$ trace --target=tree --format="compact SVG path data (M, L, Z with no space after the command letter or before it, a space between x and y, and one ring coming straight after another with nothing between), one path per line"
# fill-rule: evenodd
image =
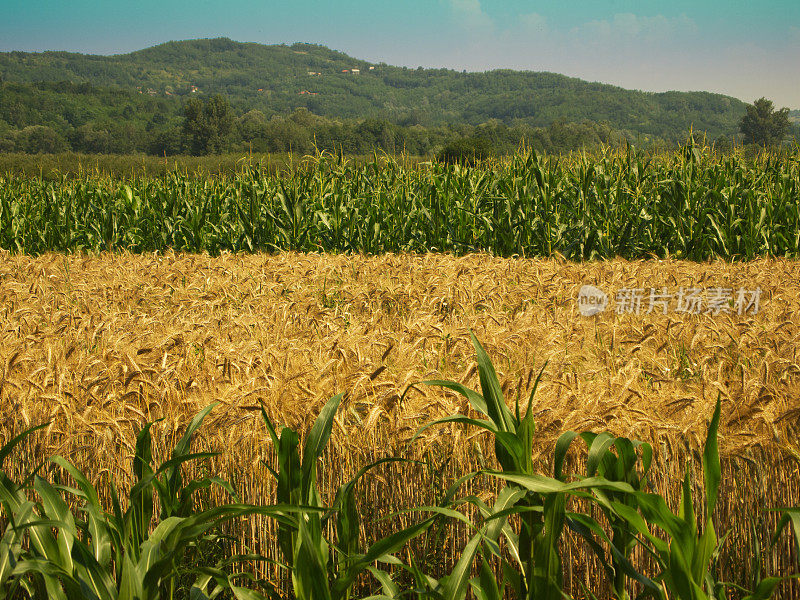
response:
M68 149L66 142L55 130L48 126L35 125L26 127L20 131L17 141L17 151L20 151L31 154L50 154L64 151Z
M180 131L179 127L165 127L151 130L147 136L146 149L149 154L160 156L170 156L180 154L181 150Z
M217 95L204 102L196 98L189 99L184 108L184 133L187 137L190 151L194 155L219 153L227 147L229 135L234 125L234 121L228 101L221 95Z
M80 152L95 154L111 153L114 141L107 128L90 123L87 123L75 129L70 137L73 150Z
M785 135L790 125L788 117L789 109L785 107L775 112L773 102L763 97L751 104L746 105L746 113L741 120L739 127L745 138L745 143L750 143L762 146L771 146L780 143Z
M476 162L490 158L494 155L494 149L491 142L485 138L479 137L470 137L450 141L437 155L437 159L448 164L459 164L474 165Z

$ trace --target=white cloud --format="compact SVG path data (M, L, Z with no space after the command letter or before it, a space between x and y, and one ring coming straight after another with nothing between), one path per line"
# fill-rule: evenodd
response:
M538 31L543 32L547 30L548 25L545 17L537 13L528 13L519 16L517 20L520 26L529 32Z
M697 24L690 18L684 15L677 17L669 18L662 15L650 16L640 16L630 13L615 14L611 19L606 19L590 21L569 31L573 37L587 37L601 42L616 41L628 41L633 40L650 42L675 41L683 37L696 35L698 29Z
M536 12L517 16L507 27L501 27L486 14L480 0L439 0L447 6L455 23L469 33L455 42L448 36L437 40L439 50L434 55L427 49L419 48L421 64L472 70L507 68L555 72L592 81L600 81L628 88L657 91L674 90L703 90L726 93L750 101L763 95L773 99L777 106L800 108L796 82L800 76L800 63L796 60L800 47L800 27L790 26L770 44L750 42L725 43L703 31L690 17L645 16L621 12L604 19L587 21L570 28L559 28Z
M461 26L472 31L481 31L488 32L494 30L494 23L489 15L483 9L479 0L449 0L449 4L454 16Z

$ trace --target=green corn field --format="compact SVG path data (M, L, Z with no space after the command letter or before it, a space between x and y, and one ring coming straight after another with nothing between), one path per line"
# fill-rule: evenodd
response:
M300 164L280 172L258 165L244 165L236 176L198 177L175 172L163 177L138 176L124 180L91 175L56 181L8 175L0 178L0 248L33 255L51 251L174 251L198 253L281 251L349 253L488 252L498 256L561 256L570 259L673 257L700 261L718 257L733 260L767 256L797 257L800 253L800 150L778 154L716 156L710 149L691 144L672 154L649 155L641 151L609 152L594 156L540 157L533 150L472 166L432 163L412 164L403 158L379 157L356 164L328 153L306 158Z

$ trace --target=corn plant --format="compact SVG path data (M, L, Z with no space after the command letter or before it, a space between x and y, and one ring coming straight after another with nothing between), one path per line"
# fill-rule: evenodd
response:
M791 528L793 533L796 562L796 568L800 570L800 507L793 507L781 509L782 516L777 526L771 545L773 547L776 545L783 530ZM800 579L800 572L791 577L793 579ZM761 581L759 585L763 585L766 583Z
M460 423L476 426L494 435L495 453L502 470L485 472L506 481L493 508L472 497L451 501L457 487L478 473L465 474L447 493L444 506L420 508L458 519L475 530L451 573L437 581L414 572L417 596L450 600L463 599L470 585L478 598L499 598L507 586L518 598L560 598L563 594L562 568L558 546L565 526L580 534L599 559L607 575L615 599L627 599L629 580L640 584L640 597L673 598L684 600L713 600L724 598L727 590L738 587L715 579L713 566L723 541L718 538L712 518L721 477L717 435L721 408L718 400L702 455L705 484L704 512L699 515L703 527L699 530L688 469L683 481L679 511L673 514L662 497L647 491L647 475L653 459L650 445L605 434L565 432L555 445L553 478L533 472L531 446L534 425L530 415L530 402L524 417L520 417L519 402L513 414L505 403L494 368L478 340L472 335L477 357L482 394L453 381L424 381L461 393L486 420L457 415L440 419L419 429L417 436L426 428L439 423ZM566 476L563 471L566 455L573 441L582 438L587 445L586 475ZM634 569L631 558L633 548L642 543L658 565L658 573L650 578ZM610 534L587 513L567 510L568 498L577 497L599 506L611 530ZM768 577L758 581L753 590L743 590L746 600L763 600L771 596L781 577ZM454 509L466 502L478 507L483 524L475 524ZM779 530L791 523L798 532L796 508L785 511ZM506 518L515 513L522 523L518 533L510 531ZM478 561L479 577L471 577L474 561ZM499 579L490 566L492 561L500 565ZM655 526L666 536L666 540L652 532ZM506 550L502 553L498 541L503 536ZM541 371L531 392L531 400L541 377ZM387 583L382 596L392 597Z
M6 443L0 450L0 514L5 520L5 529L0 540L0 600L14 597L17 589L25 589L30 596L33 592L32 584L16 572L18 564L23 558L24 526L31 518L35 505L26 497L25 490L30 478L18 483L13 481L4 471L4 462L16 447L36 430L44 428L46 423L28 429L19 434Z
M441 506L415 508L411 511L433 512L439 516L456 519L466 524L475 533L464 547L461 557L450 572L437 580L423 571L411 554L408 566L395 558L386 562L405 571L411 576L412 588L403 591L387 572L372 567L368 568L381 585L381 593L371 596L372 600L395 600L407 595L434 600L442 600L454 598L464 598L470 589L480 599L502 597L504 589L508 586L510 590L516 590L520 582L517 569L520 562L518 551L518 538L504 518L510 513L509 509L525 495L524 491L507 487L501 490L494 504L490 507L474 495L452 502L452 497L460 486L468 479L475 477L479 473L472 473L459 479L447 492ZM461 506L470 504L478 508L483 522L478 527L456 509ZM498 558L505 577L497 579L488 564L493 558ZM480 560L480 577L471 577L472 568L477 556ZM510 558L502 552L499 543L501 536L505 541L511 554ZM491 573L491 579L487 579L487 573Z
M346 600L351 597L353 584L360 575L368 570L375 561L393 561L392 554L402 548L409 540L425 531L433 522L433 517L390 535L362 550L359 539L360 522L354 495L355 486L360 478L372 468L391 459L384 459L363 467L352 479L340 487L331 507L325 505L318 490L316 474L317 464L329 439L335 414L343 396L339 394L328 401L315 421L305 441L301 458L299 451L300 439L298 434L289 427L284 427L278 432L262 407L262 415L277 454L278 470L268 467L277 481L277 497L280 504L295 507L295 515L285 514L278 525L278 542L285 564L291 573L294 597L300 600ZM326 525L331 518L334 522L336 541L332 542L325 538Z
M637 503L635 494L593 487L591 492L595 503L603 513L611 529L610 539L597 522L583 515L574 515L569 525L586 540L599 559L609 580L614 599L624 600L629 597L627 589L629 579L636 580L649 595L658 595L660 591L656 583L634 569L630 561L631 553L638 543L636 530L612 508L612 503L618 503L636 511ZM588 451L586 462L586 476L591 477L599 475L611 481L624 482L635 492L646 491L653 454L650 444L622 437L615 437L607 433L598 434L590 432L576 433L567 431L558 442L566 446L574 439L580 437L586 444ZM608 554L600 544L596 543L599 538L608 548Z
M779 523L773 539L773 544L777 541L778 537L784 528L791 526L794 535L795 547L797 554L799 565L800 567L800 507L785 508L781 511L783 514Z
M716 532L713 520L713 513L716 505L721 475L717 436L721 409L721 405L718 399L705 442L702 464L705 484L703 508L699 515L695 507L691 491L691 480L688 467L683 481L680 504L677 513L673 513L660 495L639 491L635 492L636 506L606 497L602 503L616 513L618 519L623 519L639 536L639 540L657 560L660 572L653 580L661 585L666 596L683 600L714 600L726 597L726 590L729 586L715 578L713 563L722 542ZM762 580L755 589L745 597L749 600L759 600L771 597L775 587L782 579L771 577ZM668 539L663 539L652 532L651 525L659 528ZM703 526L698 528L698 517Z
M0 590L6 595L18 587L43 590L49 598L69 600L80 598L95 600L154 600L175 597L175 581L187 551L206 539L209 533L224 522L251 513L271 514L278 518L292 511L292 507L254 507L237 504L226 504L199 511L194 502L195 492L217 484L233 496L230 484L213 477L183 483L180 465L211 456L211 453L190 453L191 438L213 405L196 415L174 448L171 457L156 468L152 466L150 422L138 434L133 464L136 480L129 494L127 508L123 510L116 487L110 483L112 509L108 512L101 503L99 493L84 474L62 457L52 459L74 482L76 487L52 484L38 474L33 477L32 491L40 500L30 500L26 488L10 481L4 473L0 479L0 502L9 525L3 538L0 562ZM14 446L36 428L25 432L7 444L0 453L0 459L5 458ZM75 499L79 510L76 516L67 505L67 496ZM160 511L155 512L154 497L159 499Z
M495 442L495 455L503 471L486 472L509 483L509 495L500 497L513 500L510 506L504 506L493 514L482 507L488 523L472 537L445 586L444 597L450 600L463 597L467 587L471 565L484 541L489 553L500 554L495 545L498 536L503 532L516 558L518 573L509 577L516 585L515 593L518 598L561 599L563 576L559 544L568 518L567 501L570 496L586 496L587 490L602 489L625 493L634 492L628 483L611 481L601 477L589 477L570 482L562 471L565 454L572 438L563 438L556 446L554 477L548 477L535 472L532 457L532 448L535 425L531 411L532 401L543 372L539 373L532 389L525 415L521 416L518 401L514 414L508 408L492 363L477 338L470 334L476 352L481 389L480 394L457 382L434 380L423 382L456 391L466 397L473 408L488 418L478 419L456 415L437 420L421 428L416 435L433 425L445 423L460 423L478 427L492 434ZM486 535L491 520L504 519L511 514L518 514L522 525L517 535L509 535L503 527L495 528L493 535ZM506 562L506 571L510 572L511 563Z

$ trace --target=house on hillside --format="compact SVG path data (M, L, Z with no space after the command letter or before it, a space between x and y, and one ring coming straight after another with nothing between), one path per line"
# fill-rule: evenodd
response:
M360 74L360 69L355 68L351 70L352 75L353 74L356 75Z

